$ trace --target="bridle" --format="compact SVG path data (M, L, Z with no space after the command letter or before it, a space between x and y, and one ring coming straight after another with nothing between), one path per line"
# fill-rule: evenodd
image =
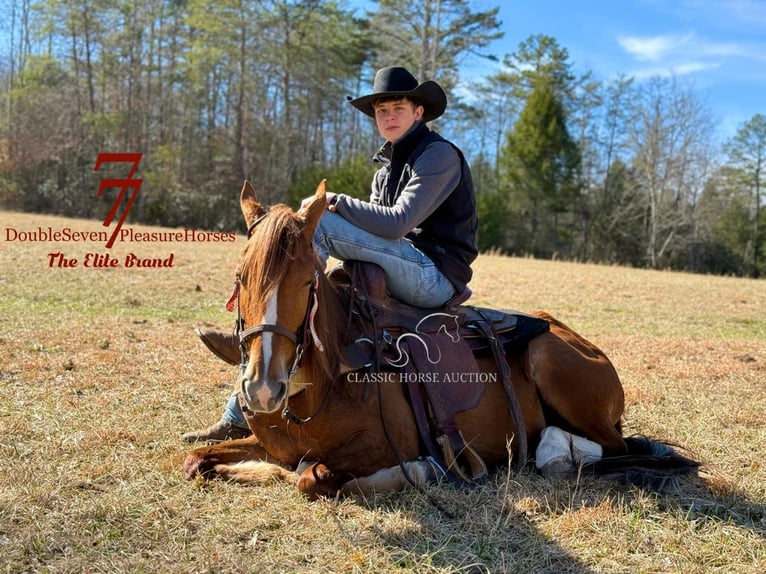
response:
M234 291L226 306L228 311L232 311L236 300L237 317L234 335L239 339L240 357L240 368L243 373L249 362L249 356L247 348L247 341L251 338L267 332L278 334L288 339L295 346L295 357L288 373L288 382L298 370L305 350L312 342L319 352L324 352L324 347L315 329L314 320L318 308L319 270L315 269L311 285L306 309L303 320L296 333L276 323L261 323L245 329L241 311L241 300L239 296L241 287L241 268L236 275ZM313 419L324 407L332 387L330 386L316 411L308 417L304 418L297 417L288 408L289 393L285 395L282 417L298 425L306 423ZM249 241L258 224L268 215L268 211L256 219L248 226L247 235ZM250 411L247 407L241 404L243 410Z
M319 271L315 270L313 280L311 284L307 307L300 327L295 333L276 323L260 323L244 330L244 320L242 320L240 299L238 293L241 283L239 273L236 280L237 317L235 333L239 340L241 360L240 366L244 368L248 364L249 358L246 343L250 338L266 332L276 333L290 340L295 347L295 357L288 374L288 379L292 377L299 367L305 348L313 341L318 350L323 351L324 347L319 339L314 326L314 319L318 306L318 297Z

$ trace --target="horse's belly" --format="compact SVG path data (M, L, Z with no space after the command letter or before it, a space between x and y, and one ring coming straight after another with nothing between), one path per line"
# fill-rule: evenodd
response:
M497 381L485 384L485 391L477 408L461 412L456 415L456 422L465 439L478 453L488 465L503 465L507 463L509 443L516 451L516 445L513 439L516 434L514 424L508 406L507 396L501 381ZM515 364L511 363L514 388L522 410L528 440L535 441L545 425L543 413L533 387L517 368Z

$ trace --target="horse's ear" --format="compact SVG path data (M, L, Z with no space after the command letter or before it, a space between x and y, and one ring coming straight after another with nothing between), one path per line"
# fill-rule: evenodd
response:
M312 237L320 218L324 213L327 207L326 196L326 180L322 180L319 184L313 197L305 202L298 213L301 215L306 223L306 225L304 233L308 233Z
M241 209L247 226L249 227L255 220L266 212L266 211L258 201L256 198L255 190L249 181L245 180L241 192L240 199Z

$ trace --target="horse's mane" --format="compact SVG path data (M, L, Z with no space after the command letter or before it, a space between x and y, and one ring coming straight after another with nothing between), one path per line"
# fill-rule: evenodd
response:
M243 284L252 285L259 295L247 302L251 311L263 316L267 302L303 249L314 251L312 245L307 245L303 234L304 224L288 206L280 204L270 207L268 214L255 227L252 235L240 259L240 278ZM337 293L321 271L318 258L314 264L319 270L318 308L315 317L315 328L324 348L324 352L317 352L312 343L306 350L302 365L309 368L310 381L318 381L323 376L334 380L340 372L340 363L343 327L345 322L344 312Z
M267 302L283 278L296 255L296 245L302 230L300 223L294 216L289 207L279 204L271 208L266 216L256 225L240 259L239 270L242 283L254 285L259 295L258 299L250 303L254 306L253 310L263 313Z

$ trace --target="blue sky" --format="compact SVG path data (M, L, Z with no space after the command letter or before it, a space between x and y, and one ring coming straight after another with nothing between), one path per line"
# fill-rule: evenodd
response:
M656 75L674 74L677 78L692 85L701 102L709 108L717 121L719 139L726 139L732 136L740 125L758 113L766 114L766 0L469 0L475 10L500 6L499 18L502 22L503 39L495 42L490 51L499 56L514 52L521 41L534 34L543 34L555 38L559 45L567 49L575 72L592 71L598 79L605 80L623 73L641 79ZM474 59L465 64L465 76L490 74L492 69Z
M491 47L499 55L514 52L520 43L533 33L553 36L561 46L566 48L576 71L592 70L598 79L607 79L621 73L641 79L655 75L673 75L691 83L701 101L709 107L718 123L718 136L725 139L734 134L739 126L757 113L766 114L766 0L506 0L499 3L504 38ZM488 7L499 4L487 2Z

